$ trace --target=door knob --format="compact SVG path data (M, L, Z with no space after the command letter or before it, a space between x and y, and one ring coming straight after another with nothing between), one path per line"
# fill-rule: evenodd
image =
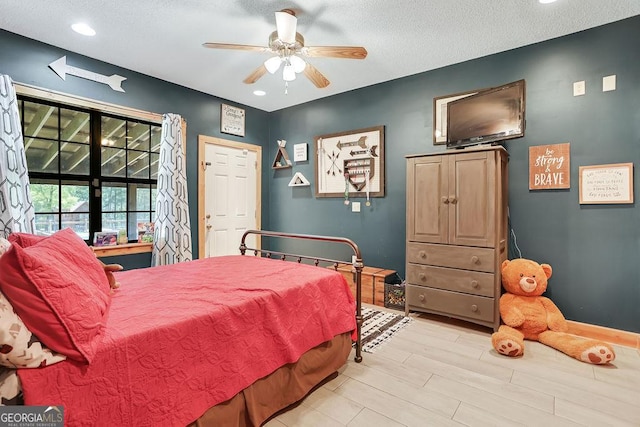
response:
M206 226L207 231L208 229L209 231L212 227L212 225L208 224Z
M205 218L208 219L212 218L211 217L210 213L209 215L208 213Z

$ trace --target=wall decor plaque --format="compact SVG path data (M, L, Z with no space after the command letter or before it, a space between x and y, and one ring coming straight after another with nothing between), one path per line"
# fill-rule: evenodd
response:
M221 117L220 124L222 133L231 134L244 137L245 135L245 110L241 108L225 104L221 104Z
M529 190L535 190L560 189L566 189L570 188L570 143L563 143L561 144L534 146L529 147Z
M347 193L351 197L385 197L384 136L384 125L370 128L317 136L315 140L316 156L315 172L316 178L316 197L343 197Z

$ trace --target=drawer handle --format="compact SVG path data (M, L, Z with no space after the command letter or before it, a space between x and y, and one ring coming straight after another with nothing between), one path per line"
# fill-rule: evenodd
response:
M474 264L478 264L479 262L479 257L474 255L474 256L471 257L471 262Z
M477 312L478 310L478 306L474 304L471 306L471 310L474 312Z
M426 259L427 255L426 251L422 250L418 252L420 253L419 254L420 258Z
M479 284L477 280L472 280L471 282L471 286L475 289L477 289L479 286Z
M420 294L419 297L420 301L424 302L425 300L425 296L422 294Z
M445 204L448 204L449 203L449 199L448 198L443 196L442 198L442 202Z
M457 202L457 197L456 199L455 195L453 195L449 197L449 200L451 204L456 204Z
M426 274L424 273L419 273L419 279L422 281L426 281Z

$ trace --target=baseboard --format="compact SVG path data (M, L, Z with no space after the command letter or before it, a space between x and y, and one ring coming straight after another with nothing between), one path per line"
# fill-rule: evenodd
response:
M567 321L569 328L568 332L572 334L603 341L613 344L620 345L637 349L640 349L640 334L637 333L620 330L594 325L571 321Z

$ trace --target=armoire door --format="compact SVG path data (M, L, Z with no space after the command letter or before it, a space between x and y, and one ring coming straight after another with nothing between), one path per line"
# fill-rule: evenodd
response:
M449 191L448 200L449 209L448 222L448 244L484 247L493 247L495 240L496 191L495 158L494 152L471 152L446 157L449 161L448 170Z
M448 243L448 204L446 199L448 195L448 158L444 156L431 156L429 157L413 158L408 160L407 187L407 239L411 241L435 243Z

